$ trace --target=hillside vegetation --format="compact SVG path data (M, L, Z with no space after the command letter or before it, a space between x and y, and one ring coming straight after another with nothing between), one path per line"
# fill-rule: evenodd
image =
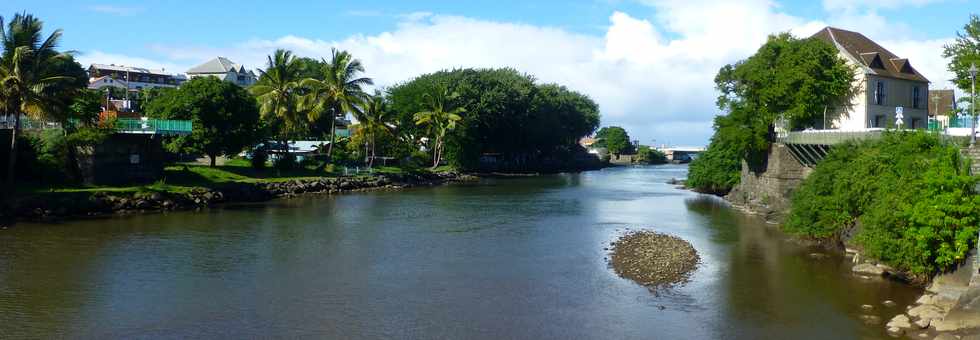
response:
M945 142L937 135L924 132L886 132L881 139L835 146L793 195L791 212L784 228L787 232L811 238L849 242L863 249L864 254L915 274L928 274L948 269L964 259L975 242L980 221L980 198L974 190L979 178L970 176L967 161L953 143Z

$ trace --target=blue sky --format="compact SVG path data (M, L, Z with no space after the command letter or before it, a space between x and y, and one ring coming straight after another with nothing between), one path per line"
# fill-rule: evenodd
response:
M788 30L804 36L828 24L862 32L910 61L933 82L932 88L949 87L940 49L961 28L970 13L980 13L980 2L963 0L830 0L818 1L720 0L464 1L334 1L312 4L284 1L35 1L7 0L0 4L0 16L26 10L40 17L49 28L64 28L63 48L79 51L82 63L99 62L161 68L179 72L218 54L252 67L260 67L264 56L277 47L289 48L304 56L323 56L332 46L347 49L366 62L367 71L381 86L390 85L423 73L445 68L513 66L548 82L558 82L594 97L603 109L603 125L622 125L643 142L703 145L711 134L710 121L716 113L711 78L718 67L749 55L769 33Z

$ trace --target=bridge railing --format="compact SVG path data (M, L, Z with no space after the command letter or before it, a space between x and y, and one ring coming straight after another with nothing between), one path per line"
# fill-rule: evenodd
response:
M854 140L873 139L880 138L884 129L869 129L858 131L826 130L811 130L783 132L777 135L776 141L785 144L799 144L822 145L834 145Z

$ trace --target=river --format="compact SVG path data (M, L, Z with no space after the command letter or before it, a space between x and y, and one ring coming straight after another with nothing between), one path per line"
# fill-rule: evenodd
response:
M860 316L867 313L888 320L916 298L919 289L881 279L865 279L850 274L846 259L837 255L817 259L808 254L818 251L797 245L771 225L729 207L718 198L676 189L665 181L686 176L686 166L615 168L592 172L509 179L486 179L477 184L277 200L261 204L235 205L198 212L155 214L43 224L24 223L0 232L0 338L185 338L482 339L886 339L882 325L864 325ZM607 246L627 229L652 229L688 239L701 254L702 263L686 285L652 291L617 276L606 263ZM882 306L888 298L899 306Z

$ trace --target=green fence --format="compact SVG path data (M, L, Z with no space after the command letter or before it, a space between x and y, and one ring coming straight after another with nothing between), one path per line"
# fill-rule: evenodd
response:
M117 133L138 134L184 135L192 133L193 125L190 120L173 120L151 119L129 118L118 118L115 123L115 129ZM61 129L63 124L56 122L35 120L22 115L20 123L21 129L28 130ZM13 117L0 116L0 128L12 128L14 124ZM67 123L71 126L76 126L79 122L73 119Z
M175 135L190 134L192 131L192 122L188 120L172 120L150 119L121 118L116 120L116 128L119 133L149 133L169 135Z

